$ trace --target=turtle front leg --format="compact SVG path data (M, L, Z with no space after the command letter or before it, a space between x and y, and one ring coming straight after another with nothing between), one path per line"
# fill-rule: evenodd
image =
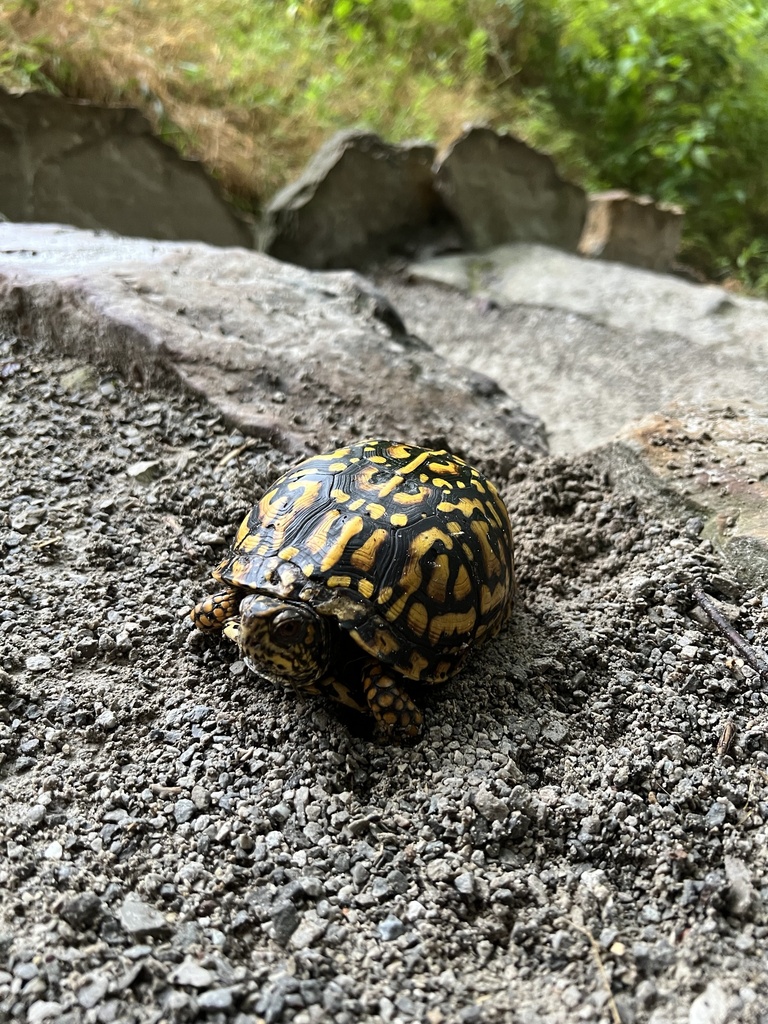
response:
M376 721L379 734L385 740L404 740L413 739L421 734L423 723L423 715L394 675L389 674L379 662L373 661L367 667L363 676L363 687L368 706Z
M227 621L237 616L240 602L241 592L235 588L229 588L223 591L210 595L192 609L190 617L197 628L205 632L213 632L223 628Z

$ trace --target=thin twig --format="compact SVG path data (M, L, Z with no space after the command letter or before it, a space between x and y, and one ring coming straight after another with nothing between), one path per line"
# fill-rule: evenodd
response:
M606 970L601 954L599 945L589 929L579 924L570 917L563 918L575 929L587 938L589 943L601 977L608 994L608 1004L612 1019L614 1024L623 1024L622 1018L614 997L609 976Z
M712 623L717 627L742 656L749 665L759 674L762 679L768 679L768 664L735 628L732 624L719 610L711 599L701 590L696 590L693 596Z

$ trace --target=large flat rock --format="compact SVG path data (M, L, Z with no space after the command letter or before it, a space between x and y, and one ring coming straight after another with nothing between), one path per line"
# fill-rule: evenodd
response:
M540 245L520 244L500 247L483 254L446 256L409 267L410 285L399 280L381 283L413 330L448 357L485 371L531 411L545 418L553 452L583 451L607 442L628 423L680 401L691 406L712 401L729 403L757 397L768 368L768 303L732 294L719 287L693 284L681 278L604 261L593 261Z
M519 444L543 451L545 444L541 422L524 412L485 374L454 365L405 332L395 310L365 280L352 272L314 273L242 249L214 249L204 245L128 240L50 225L17 225L0 223L0 328L44 339L61 351L105 363L139 383L167 373L209 400L230 423L288 449L313 450L342 440L373 433L422 442L449 440L456 451L469 453Z

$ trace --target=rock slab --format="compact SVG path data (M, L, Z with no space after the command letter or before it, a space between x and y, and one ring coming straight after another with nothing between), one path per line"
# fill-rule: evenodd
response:
M0 89L0 214L11 221L45 221L66 223L83 228L114 231L129 236L163 239L194 239L216 245L253 247L253 231L225 201L218 188L198 162L182 158L174 149L155 136L147 119L135 108L102 106L37 92L14 94Z
M534 149L513 135L497 133L489 128L472 126L451 144L436 166L435 186L447 207L458 222L467 248L481 250L511 242L539 242L572 251L577 250L586 215L587 203L586 193L579 187L562 179L550 157Z
M657 271L667 271L672 264L680 244L684 218L682 207L670 204L657 204L650 197L633 195L623 190L613 190L589 195L586 221L579 245L579 252L585 256L618 262Z
M422 143L388 144L375 134L359 131L344 131L334 136L314 156L299 179L280 191L267 206L263 250L279 259L312 269L363 268L373 262L405 248L412 252L420 237L444 217L441 203L433 188L432 167L435 151L433 146Z
M50 342L62 352L105 363L136 383L169 374L217 408L229 423L292 452L303 453L371 433L431 444L448 442L460 455L518 443L539 451L546 449L542 423L526 413L486 375L454 365L406 332L396 310L365 280L353 272L318 274L279 262L262 254L192 245L124 240L53 226L0 224L0 328Z
M717 405L675 408L649 416L625 429L608 451L613 472L619 479L628 475L647 481L638 488L653 500L665 499L701 518L701 532L734 566L741 578L755 587L768 586L768 408L743 403L739 406Z

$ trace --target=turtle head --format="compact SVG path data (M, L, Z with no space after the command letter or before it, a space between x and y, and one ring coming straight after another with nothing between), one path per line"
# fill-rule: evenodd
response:
M320 679L327 673L331 655L331 628L329 622L306 605L260 594L245 596L240 605L240 621L236 636L244 659L252 671L275 683L293 686L299 690Z

